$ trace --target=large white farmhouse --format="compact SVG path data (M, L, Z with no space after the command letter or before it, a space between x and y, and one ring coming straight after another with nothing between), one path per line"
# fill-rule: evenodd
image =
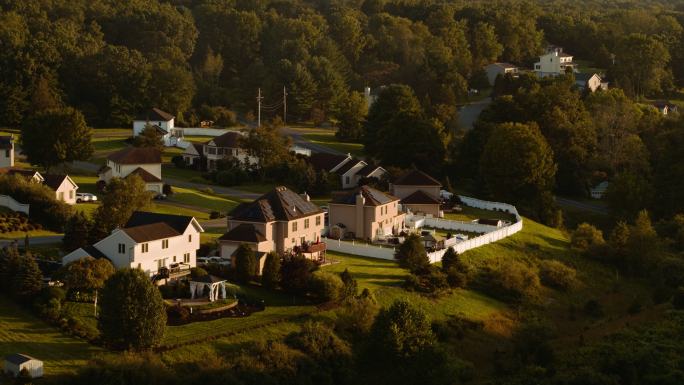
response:
M196 266L196 253L200 245L200 233L205 231L194 217L144 212L135 212L124 227L114 230L110 235L96 243L73 251L62 258L63 265L88 256L95 258L105 258L112 262L115 268L140 268L152 277L163 278L172 278L189 274L189 269Z
M181 129L176 129L174 125L175 118L176 117L168 113L157 108L153 108L148 111L137 116L133 123L133 135L134 137L140 134L146 126L150 126L156 129L164 141L164 145L168 147L175 146L182 140L183 133Z
M161 194L163 190L163 182L161 178L161 153L157 149L147 148L128 147L108 156L106 165L101 168L98 173L99 179L107 183L114 177L124 178L134 174L140 176L146 184L146 190Z
M573 62L573 56L563 52L563 49L559 47L554 47L540 57L540 61L534 64L534 72L541 78L549 76L556 76L564 74L568 71L576 72L575 65Z

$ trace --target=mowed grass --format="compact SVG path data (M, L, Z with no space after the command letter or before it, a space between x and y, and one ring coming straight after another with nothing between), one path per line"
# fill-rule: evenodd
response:
M174 187L173 190L174 193L168 197L169 201L194 206L200 207L211 210L222 212L227 212L231 210L239 204L239 200L228 197L217 195L208 194L197 190L178 187Z
M152 212L166 214L170 214L186 216L192 216L199 220L205 220L209 219L209 213L207 212L196 210L186 207L182 207L160 202L161 201L155 201L146 209Z
M354 156L358 157L363 155L363 145L359 143L355 143L343 142L336 138L334 132L317 131L314 133L305 133L301 136L313 143L323 146L345 153L349 153Z
M505 304L474 291L457 289L448 294L435 299L403 289L402 284L409 273L394 261L362 257L339 253L329 252L327 257L339 262L322 268L326 271L339 273L347 269L358 282L360 289L367 288L374 293L376 299L381 306L388 306L398 299L405 299L423 310L434 320L443 319L450 315L461 314L471 319L484 320L507 309Z
M515 218L512 214L497 211L487 210L461 205L462 210L459 212L449 213L445 213L444 217L449 220L464 221L471 221L479 219L500 219L508 221L513 222Z
M6 298L0 296L0 356L5 356L12 353L25 353L43 361L46 378L73 373L77 369L82 366L95 354L101 353L102 350L83 341L66 336L54 328L48 325Z

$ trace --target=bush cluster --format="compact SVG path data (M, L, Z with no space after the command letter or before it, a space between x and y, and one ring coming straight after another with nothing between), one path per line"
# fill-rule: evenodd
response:
M26 232L34 230L39 230L43 227L39 224L34 224L30 222L28 217L25 214L17 212L9 212L5 213L0 213L0 233L13 232L17 231Z

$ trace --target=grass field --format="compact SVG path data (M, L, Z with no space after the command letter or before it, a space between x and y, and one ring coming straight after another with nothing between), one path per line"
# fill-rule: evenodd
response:
M502 212L481 209L462 205L462 211L453 213L445 213L445 219L451 220L464 221L470 221L480 219L500 219L513 222L515 218L512 214L509 214Z
M177 202L183 204L200 207L211 210L222 212L227 212L231 210L240 203L239 200L223 196L204 193L197 190L177 187L173 188L174 193L168 198L170 202Z
M186 216L192 216L199 220L205 220L209 219L209 212L200 211L185 207L181 207L157 201L154 201L149 208L149 210L156 213L169 214L181 215Z
M309 141L344 153L349 153L355 156L359 157L363 155L363 145L359 143L353 143L343 142L337 139L333 131L321 131L323 130L312 133L305 133L301 136Z
M13 353L24 353L44 361L44 369L47 378L72 373L79 367L84 365L93 355L103 351L82 341L66 336L56 329L46 324L4 297L0 297L0 357Z

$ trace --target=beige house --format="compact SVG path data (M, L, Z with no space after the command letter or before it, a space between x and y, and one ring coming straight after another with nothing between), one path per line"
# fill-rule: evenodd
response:
M404 210L409 210L414 213L420 214L431 215L434 217L442 217L443 215L440 209L440 195L441 183L424 172L417 170L412 170L400 177L390 185L390 190L393 195L401 199L401 203Z
M575 82L578 88L582 91L586 89L591 92L595 92L599 89L604 90L608 90L608 83L603 81L599 75L595 73L576 73L575 76Z
M309 258L319 260L324 258L326 249L325 244L321 242L321 236L324 226L324 213L319 207L310 201L307 195L301 196L283 186L279 186L250 203L244 203L235 208L228 216L228 230L219 240L221 257L230 258L241 243L247 244L261 256L273 251L279 254L294 253L301 253ZM260 266L265 261L261 257Z
M196 266L196 253L200 245L200 233L204 231L200 225L194 217L144 212L134 212L128 222L121 228L115 230L108 236L92 245L77 249L66 255L62 259L63 265L89 256L95 258L107 258L117 269L124 268L140 268L151 277L156 277L160 279L171 279L189 274L189 269Z
M393 196L367 186L362 186L352 191L337 194L329 204L330 238L355 238L373 240L398 233L403 230L405 222L405 214L399 211L399 198Z
M247 151L241 147L240 140L244 135L236 131L231 131L212 139L202 144L194 144L186 148L183 154L183 157L187 165L193 165L203 157L206 159L206 168L209 170L215 170L217 167L217 162L222 159L231 157L236 159L243 164L257 164L258 158L249 155Z
M67 175L45 174L43 183L54 191L56 195L56 199L72 205L76 203L76 193L79 186Z
M0 136L0 168L14 167L15 156L14 149L14 139L12 134L8 136Z
M161 194L163 190L163 182L161 178L161 154L159 150L151 148L128 147L109 155L107 159L107 163L98 173L99 179L107 183L114 177L125 178L131 175L139 175L146 184L146 190Z
M494 85L497 77L499 76L503 76L510 73L513 77L518 75L518 67L509 63L493 63L488 65L484 69L486 73L489 84L492 86Z

